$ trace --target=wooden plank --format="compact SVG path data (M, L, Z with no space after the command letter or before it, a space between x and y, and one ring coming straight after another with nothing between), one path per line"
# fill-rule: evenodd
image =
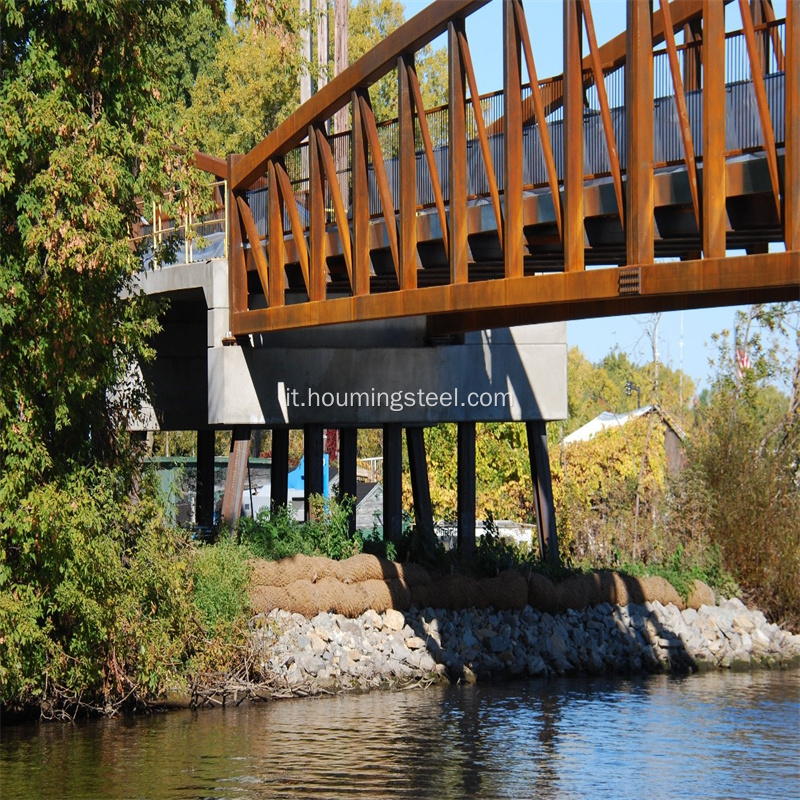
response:
M600 108L601 118L609 159L609 163L612 176L620 221L624 231L625 225L623 190L618 150L612 122L609 104L593 21L590 0L581 0L581 5L590 52L589 56Z
M370 223L367 149L360 103L357 93L353 92L351 101L353 124L351 132L352 152L352 189L353 243L353 295L370 294L370 272L369 229Z
M478 138L484 163L491 200L496 222L498 234L501 244L504 240L503 232L503 221L498 187L479 95L470 53L465 31L458 31L458 38L462 61L464 68L470 93L470 100L473 106Z
M326 257L326 223L324 186L320 153L315 127L310 125L308 133L309 191L309 223L308 227L309 245L309 300L324 300L326 295L327 264ZM305 248L301 244L300 251Z
M525 422L529 453L529 459L534 492L534 499L537 521L537 528L541 559L549 561L553 565L560 564L551 473L547 445L546 423L540 419Z
M787 0L786 32L785 107L785 155L784 170L785 192L784 223L784 240L788 250L800 250L800 0Z
M415 68L412 64L407 66L408 78L423 141L425 157L429 172L434 199L441 230L442 245L449 259L449 246L446 208L429 128L423 101Z
M243 243L246 234L243 230L243 223L238 212L238 200L237 195L232 189L232 182L230 176L238 156L230 155L227 160L228 179L227 184L226 211L228 219L228 275L229 299L231 314L248 310L248 301L246 264Z
M283 122L248 153L237 167L233 177L235 188L247 188L253 180L263 173L266 163L275 156L282 155L301 143L307 134L308 126L322 120L327 120L346 104L353 91L362 90L374 83L394 67L399 56L408 52L415 52L446 31L449 21L467 16L489 2L489 0L440 0L428 6L366 53L362 58L342 72Z
M703 107L702 240L704 256L708 258L719 258L724 256L726 247L725 132L725 82L724 7L720 0L704 0L703 27Z
M767 99L763 73L764 64L755 37L752 19L750 15L747 0L739 0L739 5L742 18L743 28L751 69L751 78L757 105L763 138L763 144L767 160L769 172L778 219L781 220L781 192L778 168L776 145L769 107Z
M309 271L309 260L308 247L304 235L304 231L299 216L291 182L282 163L275 162L275 171L284 206L288 215L296 251L304 281L310 299L316 299L311 297L311 287Z
M316 128L316 134L318 149L334 209L334 216L338 230L339 238L351 288L353 291L352 247L349 223L329 143L322 129Z
M398 91L398 114L399 142L398 154L399 182L399 202L398 281L401 290L416 289L417 279L416 214L417 205L416 186L416 164L415 133L412 92L410 86L408 70L413 68L413 55L399 56L397 63Z
M359 100L362 124L371 155L374 173L381 201L387 236L397 277L400 283L397 225L393 200L377 131L377 127L368 94L359 94Z
M263 250L257 228L250 209L243 197L240 196L236 198L238 206L238 213L245 227L247 238L250 244L250 250L253 255L264 295L265 299L269 299L269 286L268 267L266 257Z
M462 559L467 565L472 562L475 547L476 499L476 422L457 422L457 517L458 545Z
M564 147L564 200L564 268L566 272L582 271L584 267L584 253L583 164L583 93L581 56L582 34L582 24L579 0L564 0L563 6L564 64L564 118L563 125Z
M676 106L681 134L688 181L698 232L701 228L701 215L694 147L684 90L671 16L670 3L666 2L661 6L664 17L664 26L665 40L675 96Z
M650 3L639 0L627 0L627 28L628 56L625 77L627 157L626 161L628 225L626 231L626 243L627 265L650 264L654 259L653 165L653 95L652 9Z
M503 238L504 272L507 279L524 275L523 218L523 163L521 73L521 45L517 15L513 9L519 0L503 3L503 64L504 86L504 218Z
M268 262L270 295L268 304L270 308L282 307L285 302L285 255L281 195L274 163L270 161L267 166L268 178L268 249L269 257Z
M468 283L467 177L466 172L466 120L465 116L466 96L465 75L459 40L464 31L464 20L457 20L450 23L448 29L448 73L449 103L448 107L449 151L449 204L450 280L452 284Z
M562 214L561 197L559 189L558 178L542 95L535 65L529 33L523 8L521 2L515 2L513 6L516 14L531 87L531 96L534 112L534 119L538 127L547 177L553 203L559 237L562 237Z

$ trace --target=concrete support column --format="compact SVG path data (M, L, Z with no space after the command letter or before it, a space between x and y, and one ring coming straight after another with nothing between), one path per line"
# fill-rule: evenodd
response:
M402 533L402 427L395 423L383 424L383 485L384 525L384 539L399 543Z
M457 511L458 545L463 561L468 564L472 562L475 546L475 526L476 480L476 449L475 445L476 427L475 422L459 422L457 438Z
M286 506L288 501L289 446L289 428L272 428L272 446L270 480L271 486L271 508L273 512Z
M305 520L310 519L310 510L309 499L312 494L323 494L323 426L319 424L309 424L304 427L304 498Z
M433 534L433 522L432 507L424 437L424 429L420 427L406 427L406 435L414 508L415 522L417 529L427 536Z
M214 488L215 430L197 430L197 471L195 521L198 526L209 527L213 524L214 502Z
M537 518L537 528L541 557L556 565L560 562L559 556L551 475L548 455L546 425L544 421L526 421L526 428L534 493L534 499Z
M250 436L250 427L238 426L232 430L231 442L225 486L225 490L222 508L222 518L225 522L233 527L237 522L241 512L242 499L249 458Z
M340 430L339 467L339 499L341 500L347 495L357 498L357 444L358 428L344 428ZM352 535L355 531L356 521L354 508L350 520L350 531Z

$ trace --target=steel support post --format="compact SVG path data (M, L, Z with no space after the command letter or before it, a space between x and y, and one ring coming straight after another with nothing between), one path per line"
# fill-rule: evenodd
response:
M526 429L537 519L537 528L541 557L556 566L560 561L557 537L551 476L548 453L546 425L543 420L526 421Z
M414 507L415 523L418 530L426 537L433 534L433 517L423 427L406 427L406 438L409 460L410 474Z
M459 422L457 430L457 515L458 545L463 561L468 564L472 562L475 546L475 536L476 470L476 443L475 439L476 429L476 422Z
M249 459L250 437L250 427L237 426L232 431L230 448L221 516L223 521L233 528L240 517L242 505L242 498Z
M384 539L399 543L402 533L402 427L395 423L383 424L383 483Z
M304 507L306 520L311 519L310 498L311 494L323 494L323 426L318 424L309 424L304 427Z
M195 522L198 526L209 527L213 524L214 502L214 486L215 430L197 430L197 472Z
M342 500L346 494L354 499L354 505L349 524L351 535L355 532L356 523L355 502L357 495L357 446L358 428L342 428L340 432L339 467L339 499Z
M270 505L273 512L285 507L288 502L289 445L289 428L272 428L272 444L270 477L271 491Z

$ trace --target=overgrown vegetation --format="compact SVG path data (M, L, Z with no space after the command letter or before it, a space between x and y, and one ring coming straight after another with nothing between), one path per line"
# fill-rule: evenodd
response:
M341 501L312 494L310 501L310 519L301 523L294 518L291 508L287 506L274 511L263 509L256 514L255 518L247 517L240 519L237 529L237 538L254 556L269 560L276 560L298 554L324 556L338 561L361 552L363 539L359 534L350 535L349 519L354 510L353 498L346 498Z

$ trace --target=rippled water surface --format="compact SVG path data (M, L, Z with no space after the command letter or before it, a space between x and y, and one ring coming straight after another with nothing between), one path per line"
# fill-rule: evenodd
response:
M680 679L660 676L638 679L567 679L558 681L435 689L287 701L223 710L171 713L133 719L4 727L0 741L0 796L4 798L208 798L333 797L642 798L800 798L800 671L701 675Z

